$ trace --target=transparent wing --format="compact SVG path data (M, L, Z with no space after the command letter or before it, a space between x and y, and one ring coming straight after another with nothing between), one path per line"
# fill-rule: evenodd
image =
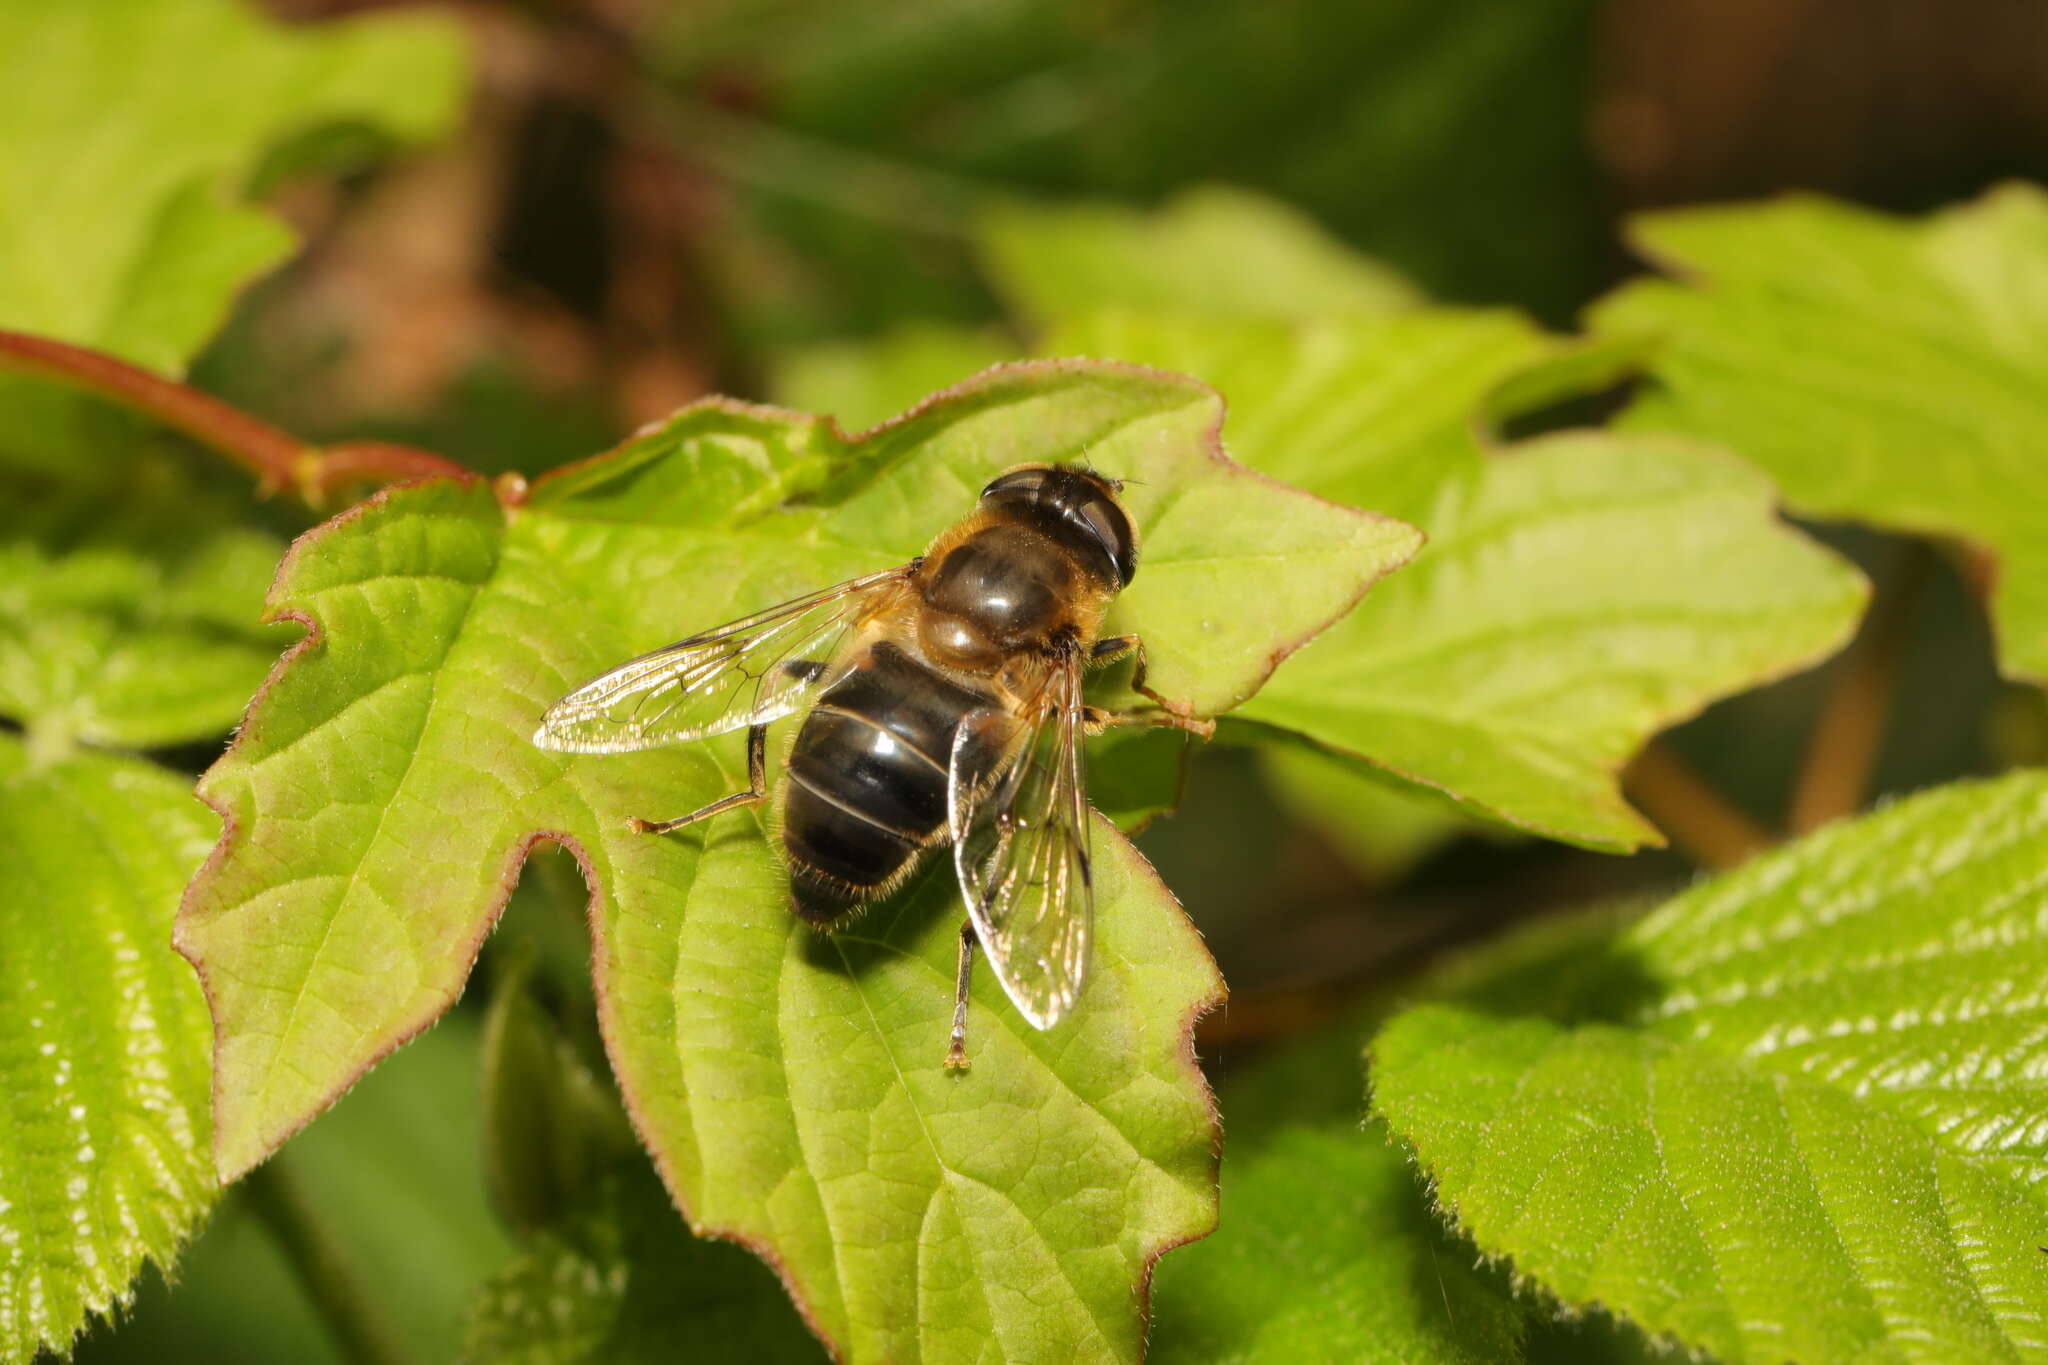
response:
M1007 995L1033 1027L1048 1029L1065 1016L1078 998L1086 972L1092 929L1093 900L1089 819L1082 756L1081 671L1077 660L1055 668L1032 724L1011 749L1012 762L990 764L985 741L1000 721L989 714L967 720L956 733L949 776L949 823L958 878L979 941Z
M851 580L689 638L630 661L567 694L548 709L532 741L542 748L581 753L621 752L701 738L773 720L792 713L833 679L826 674L848 632L907 582L907 568L900 567Z

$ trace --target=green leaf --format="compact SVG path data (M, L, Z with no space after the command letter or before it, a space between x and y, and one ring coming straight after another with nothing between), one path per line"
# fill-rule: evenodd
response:
M1165 1262L1159 1277L1152 1359L1160 1365L1287 1365L1307 1361L1345 1361L1368 1365L1501 1365L1520 1360L1521 1313L1497 1276L1474 1268L1470 1249L1447 1236L1423 1199L1413 1171L1380 1127L1344 1124L1284 1129L1250 1153L1234 1150L1224 1168L1221 1194L1224 1216L1217 1233Z
M1619 796L1615 773L1649 735L1724 696L1805 666L1833 651L1853 629L1867 591L1857 573L1774 520L1769 483L1715 450L1667 438L1574 433L1486 452L1477 428L1611 380L1630 355L1627 345L1566 346L1510 314L1427 310L1370 322L1286 325L1101 312L1054 330L1043 347L1174 367L1213 383L1230 401L1229 448L1249 465L1337 501L1383 508L1418 522L1431 539L1416 565L1303 651L1243 712L1465 803L1477 814L1596 848L1631 848L1660 838Z
M1192 374L1218 389L1229 405L1228 445L1236 459L1335 501L1408 517L1433 535L1437 503L1465 496L1483 468L1474 428L1481 406L1498 386L1561 346L1517 314L1429 309L1380 318L1289 323L1266 320L1180 317L1116 310L1096 310L1061 322L1040 341L1039 354L1119 359Z
M0 121L0 326L91 346L172 375L220 324L238 288L288 255L292 234L276 217L239 199L240 192L272 149L322 127L360 123L396 141L426 138L448 128L462 102L464 57L460 31L444 16L382 15L296 31L276 26L239 0L185 0L170 5L123 0L0 0L0 88L7 91L9 117ZM83 420L68 396L0 380L0 411L8 428L0 453L53 471L65 468L59 431Z
M1360 1043L1384 1011L1350 1009L1340 1021L1228 1072L1219 1096L1230 1138L1220 1189L1223 1216L1215 1234L1163 1261L1154 1293L1157 1316L1149 1359L1160 1365L1319 1361L1392 1362L1408 1365L1519 1361L1524 1312L1510 1298L1504 1275L1474 1268L1473 1251L1430 1210L1417 1177L1378 1122L1361 1127L1364 1107Z
M1384 774L1346 758L1308 745L1270 742L1259 743L1259 767L1281 803L1296 820L1315 829L1361 878L1378 884L1397 880L1438 849L1465 833L1500 833L1500 826L1467 819L1440 793L1391 781ZM1244 727L1235 733L1258 735L1260 730Z
M631 1131L615 1089L588 1064L531 990L538 955L533 939L519 939L509 953L499 955L482 1041L482 1095L485 1171L495 1204L506 1222L523 1233L563 1220L596 1185L601 1174L633 1149Z
M170 1283L145 1275L133 1307L109 1330L95 1330L78 1344L80 1365L164 1365L168 1362L288 1361L298 1365L352 1365L281 1244L265 1210L289 1201L339 1255L363 1307L385 1321L385 1340L400 1343L419 1362L452 1361L464 1340L460 1308L515 1252L488 1204L477 1158L480 1137L476 1069L480 1030L474 1013L457 1010L351 1089L324 1120L277 1158L283 1169L268 1174L269 1188L231 1186L198 1238L183 1252Z
M943 1072L958 890L940 873L836 938L797 926L757 812L656 839L629 833L626 819L690 808L744 785L739 737L616 758L563 757L527 742L542 708L572 685L639 651L818 585L906 560L966 509L990 474L1022 459L1076 459L1134 479L1126 498L1144 543L1142 569L1110 620L1147 638L1157 688L1208 713L1231 705L1414 546L1414 532L1250 477L1215 455L1216 397L1186 380L1125 369L1067 364L1007 367L849 446L825 423L734 405L700 404L610 456L538 481L523 505L501 508L483 484L431 483L388 492L298 542L270 604L317 631L251 711L233 748L201 786L229 821L220 856L191 890L178 941L206 973L217 1026L217 1162L229 1176L247 1168L452 1000L530 842L543 835L573 847L590 877L602 1026L637 1128L698 1230L743 1240L775 1257L814 1327L848 1359L948 1360L1026 1341L1084 1359L1133 1359L1142 1334L1137 1292L1160 1249L1203 1233L1213 1220L1213 1131L1186 1030L1219 986L1195 933L1136 854L1106 824L1097 828L1098 931L1089 990L1076 1015L1044 1035L1023 1024L985 973L976 980L971 1073ZM1262 596L1259 614L1219 609L1249 589Z
M1125 834L1134 834L1148 827L1153 820L1176 809L1185 788L1188 767L1196 740L1184 732L1170 729L1129 727L1110 731L1088 742L1089 801Z
M1022 357L1019 347L990 330L929 322L909 323L872 338L785 348L776 359L769 388L772 401L795 410L833 416L845 432L863 431L990 366Z
M0 714L20 722L54 753L75 740L125 747L163 746L226 734L291 634L259 623L264 590L284 549L280 539L230 522L238 509L139 464L128 491L117 501L1 489L10 499L0 514Z
M737 1247L695 1238L681 1225L652 1170L641 1160L595 1189L575 1217L534 1237L519 1257L487 1283L471 1305L462 1362L466 1365L660 1365L677 1360L678 1342L689 1342L691 1358L710 1360L821 1361L825 1355L794 1312L771 1270Z
M1592 321L1603 333L1648 333L1659 340L1652 386L1627 417L1633 426L1702 434L1727 443L1771 473L1791 506L1804 513L1968 541L1992 558L1991 611L2004 672L2014 677L2048 682L2048 463L2039 454L2048 441L2048 194L2016 184L1916 224L1804 196L1765 205L1652 215L1632 228L1640 247L1688 279L1631 284L1594 310Z
M1215 316L1304 320L1391 313L1419 303L1418 292L1396 272L1350 249L1302 212L1266 196L1221 184L1185 189L1151 213L1111 203L1008 203L984 213L975 233L984 265L1013 314L1044 325L1107 307L1182 312Z
M696 1239L684 1228L650 1164L638 1153L616 1089L586 1066L580 1051L531 989L537 961L532 939L516 939L510 953L498 952L482 1048L486 1168L496 1205L522 1234L523 1250L471 1298L462 1358L474 1364L671 1361L677 1340L690 1339L700 1354L737 1359L817 1359L821 1354L771 1271L738 1247Z
M478 1157L483 1133L477 1067L481 1032L473 1015L458 1011L443 1019L391 1066L379 1068L343 1097L329 1121L302 1135L281 1158L316 1216L333 1231L370 1298L422 1361L450 1360L463 1337L458 1306L512 1254L509 1238L490 1205Z
M1434 1180L1439 1199L1479 1243L1570 1305L1597 1303L1725 1361L2048 1360L2048 1130L2041 1121L2042 1076L2048 1069L2048 773L1940 789L1817 835L1696 888L1621 935L1601 971L1574 985L1562 1017L1456 1003L1427 1004L1395 1019L1372 1047L1375 1104Z
M1661 840L1618 792L1617 771L1649 735L1718 698L1804 666L1834 651L1852 632L1868 591L1858 572L1775 520L1769 482L1719 450L1665 436L1568 433L1529 442L1487 459L1469 499L1428 523L1431 544L1417 562L1305 650L1241 711L1458 799L1474 811L1542 834L1598 848L1626 849Z
M174 776L134 760L82 755L36 768L16 739L0 733L0 1011L9 1024L0 1038L0 1361L28 1362L43 1348L64 1351L90 1315L111 1313L147 1259L167 1265L214 1197L214 1179L208 1157L208 1021L197 981L170 949L168 932L181 887L204 856L216 825Z

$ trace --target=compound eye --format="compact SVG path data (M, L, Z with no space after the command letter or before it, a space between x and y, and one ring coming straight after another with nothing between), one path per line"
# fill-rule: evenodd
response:
M1128 519L1120 506L1106 497L1094 496L1084 500L1074 509L1074 513L1109 554L1115 565L1121 585L1127 586L1135 572L1135 545Z
M1044 491L1053 475L1051 466L1031 465L1010 470L996 477L982 490L981 497L985 499L998 495L1036 497Z

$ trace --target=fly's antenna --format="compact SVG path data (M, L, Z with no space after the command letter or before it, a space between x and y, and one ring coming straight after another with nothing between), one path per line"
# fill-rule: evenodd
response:
M1091 463L1084 459L1066 467L1081 473L1106 485L1114 492L1119 492L1128 484L1143 483L1139 480L1119 478L1108 474L1098 469Z

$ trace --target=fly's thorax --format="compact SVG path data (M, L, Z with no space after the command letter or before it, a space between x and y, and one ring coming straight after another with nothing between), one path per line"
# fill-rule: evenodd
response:
M933 546L920 573L922 608L917 625L919 643L935 662L981 675L996 673L1013 654L1039 652L1060 638L1091 640L1114 587L1073 548L1034 524L1033 508L985 507Z

